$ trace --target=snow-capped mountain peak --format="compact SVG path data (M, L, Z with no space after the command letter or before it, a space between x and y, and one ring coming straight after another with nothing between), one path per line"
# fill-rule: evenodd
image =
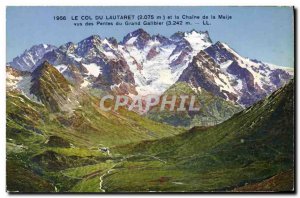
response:
M174 42L173 41L166 37L160 34L156 34L158 35L154 35L152 36L152 40L158 41L161 45L170 45Z
M151 38L150 34L149 34L144 30L141 28L130 33L125 36L122 43L125 45L135 45L137 48L142 49L144 48L147 43Z
M77 49L77 45L72 42L69 42L59 47L60 50L68 54L74 54L75 52L76 47Z
M29 49L24 51L24 53L17 57L13 59L13 61L8 64L10 65L16 69L23 71L30 71L35 65L46 53L55 49L56 49L56 47L52 45L46 44L38 44L40 45L35 45L33 46Z
M184 39L187 40L195 52L196 51L200 52L199 51L204 49L208 47L212 44L212 42L208 34L208 32L198 32L194 30L190 31L192 32L185 32L184 35Z
M92 35L88 37L80 42L78 43L84 42L88 42L96 44L97 42L101 42L101 37L98 35Z
M78 48L77 46L76 53L80 56L86 56L89 51L92 50L96 49L102 42L100 36L96 35L93 35L83 40L78 43Z
M217 42L204 50L213 60L215 62L220 65L221 72L225 80L228 81L231 88L231 94L237 96L234 101L244 106L248 106L259 100L263 98L267 95L276 90L285 84L292 77L292 73L283 67L278 67L276 68L269 64L243 57L225 43Z

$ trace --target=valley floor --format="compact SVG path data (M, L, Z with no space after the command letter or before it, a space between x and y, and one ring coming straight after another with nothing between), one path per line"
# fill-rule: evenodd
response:
M75 122L67 128L58 119L62 119L61 115L53 114L43 114L50 116L42 119L35 119L44 111L43 107L28 101L23 97L9 95L7 123L7 191L12 192L95 192L99 193L130 192L215 192L274 191L294 192L294 89L292 80L289 84L275 92L267 98L240 112L224 122L212 127L195 127L183 133L183 129L172 127L136 117L132 114L122 115L115 117L119 119L124 116L129 123L121 123L121 129L124 125L128 129L140 130L139 134L142 139L130 143L109 137L102 136L102 132L94 128L94 121L82 129ZM120 137L131 133L123 130L117 131L110 130ZM99 144L103 138L108 138L109 146L105 144ZM94 136L86 138L88 128L92 131ZM157 130L164 136L153 138ZM146 137L142 130L146 129L151 135ZM93 119L97 123L102 123L106 115L99 120ZM86 108L79 111L88 114L90 110ZM115 127L114 130L118 130L118 125L109 125ZM70 126L76 132L69 132ZM79 119L92 119L92 116ZM113 146L113 141L120 143ZM68 132L70 136L62 136ZM15 107L23 106L21 110ZM40 122L47 126L43 128Z

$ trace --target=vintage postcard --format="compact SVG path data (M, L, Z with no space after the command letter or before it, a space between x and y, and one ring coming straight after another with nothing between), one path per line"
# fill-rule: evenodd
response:
M11 193L79 193L103 193L230 192L295 192L295 147L294 140L295 132L294 7L81 7L31 7L9 6L6 10L7 43L6 72L6 190Z

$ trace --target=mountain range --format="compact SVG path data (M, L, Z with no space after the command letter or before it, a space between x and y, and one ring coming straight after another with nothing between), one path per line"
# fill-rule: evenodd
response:
M170 38L160 35L151 35L141 28L126 35L123 40L119 42L115 38L102 39L96 34L76 43L69 42L58 47L47 44L35 45L6 65L21 71L32 72L45 61L50 63L72 84L80 88L87 88L111 91L117 94L138 95L156 94L161 95L177 82L185 82L194 90L204 90L242 107L247 107L262 99L288 82L293 77L293 70L288 67L281 67L244 57L240 55L226 44L221 42L213 43L207 32L193 30L189 32L176 32Z

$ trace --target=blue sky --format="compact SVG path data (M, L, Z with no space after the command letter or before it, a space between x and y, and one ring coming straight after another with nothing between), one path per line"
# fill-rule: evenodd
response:
M70 41L77 42L93 34L97 34L101 37L115 37L119 42L128 33L136 29L141 27L151 34L155 34L159 33L166 36L169 36L178 31L189 31L193 29L201 31L208 31L213 42L221 41L226 43L240 54L246 57L284 66L293 66L294 56L293 8L289 7L7 7L7 62L11 60L33 45L43 43L52 44L58 46ZM69 18L75 15L115 15L118 14L131 14L178 15L218 15L220 14L232 16L232 20L217 20L211 21L211 26L205 26L201 24L186 25L180 26L104 26L82 27L75 27L71 21L54 21L53 17L57 15L65 15Z

